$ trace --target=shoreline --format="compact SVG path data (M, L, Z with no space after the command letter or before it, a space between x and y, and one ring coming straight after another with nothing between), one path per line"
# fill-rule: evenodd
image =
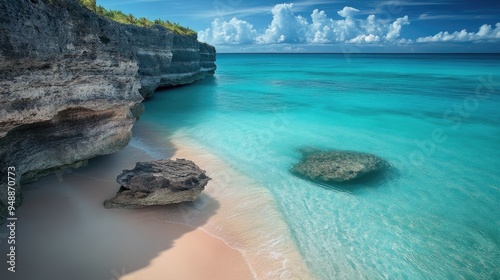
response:
M183 204L137 209L105 209L102 204L105 199L114 195L119 187L114 178L124 169L131 169L137 161L153 160L141 150L128 145L124 150L113 154L92 159L88 166L48 176L26 186L24 193L25 203L18 210L17 247L17 268L15 274L4 275L10 279L123 279L127 280L148 279L228 279L254 279L247 264L240 252L228 246L221 240L199 228L213 212L208 211L192 226L186 224L169 222L155 218L155 213L160 210L173 212ZM6 249L6 242L0 242L2 250ZM0 278L6 273L7 269L1 269ZM5 233L3 227L0 233Z
M216 214L211 216L205 224L200 228L213 236L222 240L230 247L238 250L243 255L256 279L312 279L316 278L306 265L304 259L291 236L290 230L271 193L263 186L251 178L245 175L206 148L202 144L195 141L181 131L172 132L153 123L140 122L134 126L134 137L130 145L135 145L146 153L159 159L163 157L176 158L183 158L191 160L204 170L211 179L202 193L199 199L191 203L186 203L176 216L185 217L180 223L196 222L197 216L205 210L210 209L211 203L218 202L219 208ZM175 222L180 221L170 215L160 215L159 219Z
M54 279L69 276L73 279L101 279L104 272L112 279L136 280L141 279L162 279L167 275L179 279L314 279L293 240L289 229L268 190L240 172L197 143L179 133L167 136L145 124L135 126L134 138L125 149L110 155L91 159L88 166L49 176L25 186L25 204L19 210L21 220L28 224L27 228L19 227L19 236L25 240L19 247L19 255L31 255L26 262L28 268L17 274L19 280L44 271ZM198 199L194 201L164 206L155 206L139 209L104 209L102 204L105 199L114 196L119 187L114 178L124 169L132 169L136 162L155 160L161 158L185 158L193 161L212 178ZM59 266L69 274L58 275L47 269L48 265L35 260L52 253L54 261L64 260ZM81 263L90 263L88 272L81 271L76 278L71 268ZM92 236L104 244L109 244L109 251L94 244L87 246ZM157 244L143 249L140 242ZM199 265L197 267L186 267L189 262ZM128 255L138 251L142 257ZM38 232L40 227L48 227L46 231ZM57 239L52 235L58 231Z
M210 198L214 198L221 205L216 214L211 216L201 228L211 235L221 239L230 247L238 250L243 255L256 279L311 279L315 278L306 266L303 258L293 240L289 229L271 194L266 188L229 165L208 150L181 133L175 133L167 139L173 145L175 152L171 159L180 158L185 158L193 161L213 179L209 182L200 199L194 202L191 211L200 212L210 206ZM203 196L209 196L208 202L203 202Z

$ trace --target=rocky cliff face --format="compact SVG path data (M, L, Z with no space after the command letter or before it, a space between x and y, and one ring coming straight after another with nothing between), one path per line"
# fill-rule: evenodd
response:
M0 171L0 209L5 208L7 167L12 166L16 168L17 182L33 180L39 176L69 166L80 165L94 156L115 152L127 145L131 136L130 130L141 110L143 97L149 97L157 87L186 84L213 74L215 70L215 48L199 42L193 37L184 37L173 33L162 27L143 28L116 23L95 14L78 4L76 0L0 0Z
M150 97L156 88L173 86L191 83L197 80L213 75L216 69L215 62L215 48L205 43L201 43L196 40L196 36L183 36L171 33L159 32L155 30L149 30L145 33L143 28L128 28L138 40L136 44L138 48L137 56L138 60L140 80L142 86L139 91L144 98Z

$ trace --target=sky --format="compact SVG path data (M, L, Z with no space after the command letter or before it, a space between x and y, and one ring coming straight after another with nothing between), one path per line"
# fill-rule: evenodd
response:
M500 52L500 0L485 1L457 0L386 0L372 1L350 0L271 1L219 0L121 0L97 0L97 4L109 9L118 10L140 17L168 20L179 23L198 32L198 39L216 46L218 52L349 52L353 53L372 52Z

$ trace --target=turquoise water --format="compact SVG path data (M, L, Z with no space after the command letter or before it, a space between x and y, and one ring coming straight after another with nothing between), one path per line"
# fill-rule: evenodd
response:
M499 279L500 239L500 55L351 55L347 57L341 54L218 54L216 77L158 93L146 105L146 111L139 124L160 126L158 133L170 136L179 131L204 146L248 176L254 178L272 193L308 266L319 279ZM376 154L388 160L396 169L382 181L328 188L296 178L288 170L300 157L298 150L304 147L360 151Z

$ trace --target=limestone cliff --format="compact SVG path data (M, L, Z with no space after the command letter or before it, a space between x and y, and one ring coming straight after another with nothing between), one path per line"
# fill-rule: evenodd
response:
M78 165L95 156L114 152L126 146L131 136L131 128L142 109L141 101L152 94L157 87L186 84L213 74L215 70L215 49L211 46L198 42L195 36L188 37L174 34L161 26L146 28L116 23L97 15L78 4L76 0L0 0L0 171L0 209L4 208L6 200L6 171L8 166L15 166L18 182L31 180L64 167Z
M136 45L138 49L137 55L141 87L139 91L145 98L150 97L156 88L187 84L214 74L215 70L215 48L205 43L201 43L197 41L196 36L184 36L171 33L159 32L155 30L149 30L145 33L144 28L135 27L129 29L137 40Z

